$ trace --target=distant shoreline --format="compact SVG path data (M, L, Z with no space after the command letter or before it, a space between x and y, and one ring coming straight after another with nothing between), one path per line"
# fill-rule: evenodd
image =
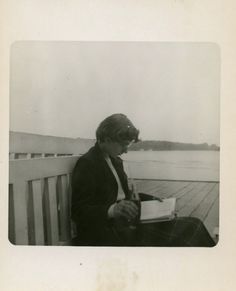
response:
M144 140L146 141L141 141L137 143L132 145L129 150L136 151L171 151L175 150L182 151L197 151L195 150L202 151L220 151L220 147L214 144L210 145L206 143L197 144L187 143L174 142L166 141L152 141Z
M94 145L96 139L82 138L74 138L60 137L44 135L22 132L18 132L10 131L10 152L15 152L21 150L21 152L31 152L34 147L39 152L43 152L54 151L58 153L70 153L75 154L79 153L84 152L89 148ZM220 151L220 147L214 144L203 143L199 144L187 143L164 141L152 140L145 140L137 142L131 145L129 149L131 151Z
M221 150L219 149L220 150L206 149L164 149L148 150L141 150L143 149L139 150L130 148L129 151L145 152L150 152L165 151L213 151L218 152Z

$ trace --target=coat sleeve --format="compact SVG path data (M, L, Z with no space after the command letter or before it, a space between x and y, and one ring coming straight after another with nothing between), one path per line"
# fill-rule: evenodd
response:
M105 225L108 221L108 211L110 204L99 203L99 201L96 196L96 187L97 189L94 167L90 161L81 158L78 161L73 172L72 177L72 205L71 210L72 218L76 224L82 227L96 227L96 225Z

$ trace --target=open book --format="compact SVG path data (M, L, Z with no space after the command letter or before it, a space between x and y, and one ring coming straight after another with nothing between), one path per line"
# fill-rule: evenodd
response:
M176 198L166 198L168 199L163 199L163 203L157 200L143 201L141 203L141 213L140 222L142 223L146 223L162 221L167 221L173 219L174 219L175 215L176 202Z

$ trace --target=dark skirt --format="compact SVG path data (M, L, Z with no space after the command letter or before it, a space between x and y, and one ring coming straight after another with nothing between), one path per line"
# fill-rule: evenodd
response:
M215 242L210 235L201 220L191 217L178 217L173 220L169 221L154 223L140 224L133 230L128 229L117 232L120 239L119 246L151 246L174 247L211 247L215 246Z
M138 227L137 236L137 242L136 240L138 246L158 246L179 247L183 246L188 247L211 247L215 246L215 242L209 234L207 230L202 221L196 218L188 217L180 217L171 221L165 222L142 224Z
M115 227L107 228L101 232L101 236L90 240L81 240L81 238L74 239L72 245L103 246L150 246L173 247L212 247L216 244L208 232L202 221L197 218L189 217L178 217L173 220L164 222L142 224L138 224L135 229L127 227L119 228Z

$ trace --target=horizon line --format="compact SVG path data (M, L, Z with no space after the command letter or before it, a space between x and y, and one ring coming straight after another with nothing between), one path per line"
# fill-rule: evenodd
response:
M63 138L75 140L79 139L92 140L96 140L96 138L78 137L71 137L63 136L47 135L49 134L44 135L44 134L21 131L9 130L9 133L16 133L23 134L34 135L46 137L59 138ZM192 142L174 141L170 140L156 139L141 139L140 142L148 141L152 141L169 142L174 143L191 144L198 145L207 144L211 146L212 145L216 145L214 146L220 147L220 145L216 143L210 143L205 141L203 142Z

